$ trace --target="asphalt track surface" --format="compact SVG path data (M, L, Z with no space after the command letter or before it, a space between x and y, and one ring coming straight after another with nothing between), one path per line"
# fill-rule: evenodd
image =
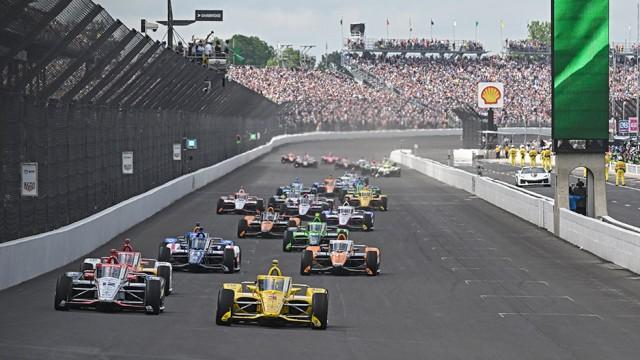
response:
M374 232L353 234L354 240L381 248L382 273L379 277L353 276L298 276L300 253L282 253L279 240L242 239L242 272L233 275L175 273L174 293L167 300L166 311L158 316L130 313L105 313L79 310L59 313L52 308L56 277L64 270L76 269L81 260L0 293L0 359L367 359L637 359L640 352L640 284L634 274L617 268L469 194L405 169L402 178L374 180L390 197L390 212L377 214ZM181 200L89 255L98 256L121 244L121 238L130 237L142 254L155 255L160 239L185 232L198 220L213 234L234 239L238 216L213 214L217 197L244 185L250 192L267 196L297 175L308 183L334 172L327 169L299 169L279 164L279 153L291 150L319 155L327 151L380 157L398 145L397 139L380 141L318 142L287 146L240 169ZM213 318L220 283L251 280L265 271L273 258L280 259L284 272L293 275L295 281L329 289L329 328L323 331L295 327L215 326ZM422 140L438 153L450 143L445 137Z

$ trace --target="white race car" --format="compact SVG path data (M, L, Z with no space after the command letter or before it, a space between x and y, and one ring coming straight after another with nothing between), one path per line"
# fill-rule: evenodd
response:
M547 187L551 187L551 182L550 173L546 172L542 167L525 167L516 172L516 186L536 186L538 185Z

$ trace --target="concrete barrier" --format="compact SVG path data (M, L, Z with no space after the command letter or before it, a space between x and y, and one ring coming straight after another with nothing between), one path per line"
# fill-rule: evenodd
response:
M463 189L513 214L553 233L554 229L554 203L553 199L498 181L469 173L465 175L457 175L458 170L428 159L424 159L414 156L407 150L396 150L389 156L392 160L409 167L454 187ZM640 229L629 225L620 223L611 218L602 220L586 217L565 209L561 209L559 219L560 238L585 250L601 258L628 269L636 273L640 273ZM469 179L473 184L472 188L468 191L459 179Z
M211 166L183 176L111 207L82 220L49 232L7 242L0 244L0 263L2 267L0 274L0 290L15 285L62 266L97 248L127 229L144 220L193 191L200 188L282 145L300 142L336 139L379 138L427 136L461 135L461 129L427 129L417 130L362 131L337 133L329 132L317 132L274 137L269 143Z

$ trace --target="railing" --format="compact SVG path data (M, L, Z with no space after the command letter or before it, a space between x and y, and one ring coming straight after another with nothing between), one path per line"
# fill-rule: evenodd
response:
M455 54L465 53L472 54L482 54L486 52L483 47L479 42L468 40L458 40L454 41L446 40L418 39L380 39L372 38L353 37L344 39L343 44L344 48L349 51L396 52L420 53Z

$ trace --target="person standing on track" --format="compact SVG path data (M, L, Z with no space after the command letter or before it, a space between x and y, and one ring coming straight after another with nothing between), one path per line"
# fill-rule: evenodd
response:
M498 145L496 145L495 150L495 158L498 159L500 158L501 147L498 143Z
M616 186L619 186L620 183L623 186L625 186L625 177L624 177L626 170L626 164L622 159L622 157L618 157L618 159L615 166L616 174Z
M517 156L518 151L515 147L511 147L509 150L509 154L508 154L510 159L511 165L515 167L516 165L516 154Z
M549 148L545 148L541 151L541 155L542 163L543 167L546 172L550 172L552 168L551 163L551 151Z
M535 147L531 147L530 152L529 150L530 164L531 167L535 167L537 166L537 162L536 158L538 154L538 152Z
M605 155L605 181L608 181L609 179L609 168L611 160L611 152L606 152Z
M520 166L523 167L525 166L525 162L526 150L524 145L522 144L520 147L519 153L520 155Z

